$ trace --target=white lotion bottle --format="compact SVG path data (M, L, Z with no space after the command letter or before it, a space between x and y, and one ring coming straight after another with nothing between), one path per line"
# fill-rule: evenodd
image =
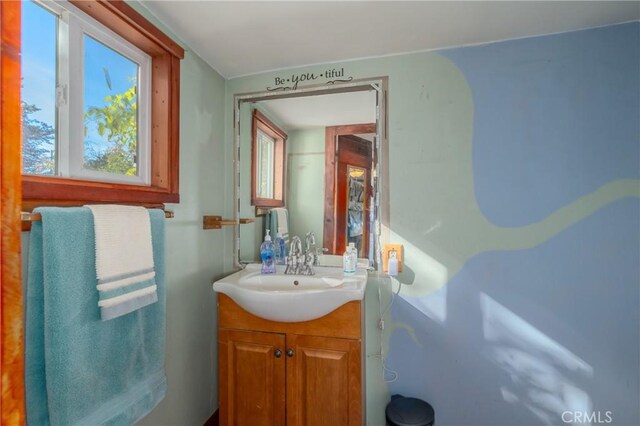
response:
M344 275L354 275L355 273L355 266L353 262L353 254L351 245L349 245L343 255L343 269Z
M355 243L351 242L349 244L349 249L351 250L352 266L352 270L355 272L357 268L358 258L358 252L356 246L355 248Z
M398 275L399 266L398 263L397 254L395 250L391 250L389 253L388 266L387 264L388 274L390 276L394 276L394 277Z

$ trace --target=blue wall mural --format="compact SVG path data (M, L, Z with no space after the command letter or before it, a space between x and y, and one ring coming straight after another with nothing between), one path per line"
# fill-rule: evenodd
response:
M389 385L391 392L420 397L433 403L437 425L499 425L570 424L588 414L587 424L602 422L624 425L640 425L640 209L638 180L640 176L640 23L629 24L440 52L457 66L469 85L473 100L472 152L474 195L481 211L493 225L508 229L534 225L554 214L561 215L568 204L584 215L533 246L524 245L511 250L479 251L451 275L446 285L428 294L402 293L391 310L394 323L410 325L411 334L398 327L391 336L388 366L399 373L398 380ZM591 198L584 206L575 200Z

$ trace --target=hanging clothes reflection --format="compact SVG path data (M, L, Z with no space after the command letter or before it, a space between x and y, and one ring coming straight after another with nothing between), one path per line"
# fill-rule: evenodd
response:
M348 186L347 203L348 207L347 214L347 228L346 233L348 237L347 243L353 242L359 254L363 254L363 233L365 218L365 202L367 194L365 181L366 183L367 176L366 169L352 166L348 166Z

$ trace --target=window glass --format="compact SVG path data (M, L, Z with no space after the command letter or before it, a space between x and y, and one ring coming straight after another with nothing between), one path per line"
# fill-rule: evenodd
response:
M84 169L134 176L138 174L138 95L138 64L87 35L84 36Z
M56 153L57 149L56 136L56 100L57 40L57 16L44 8L30 1L24 1L22 5L22 50L21 54L22 68L22 110L23 132L23 173L29 174L48 175L56 175Z
M257 177L257 198L274 198L274 161L275 139L258 129L258 151L257 155L258 163Z

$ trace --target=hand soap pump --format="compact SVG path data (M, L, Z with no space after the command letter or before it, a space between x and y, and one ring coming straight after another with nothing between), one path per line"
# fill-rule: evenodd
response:
M263 242L260 247L260 251L262 262L261 274L268 274L275 273L276 271L274 255L275 253L275 246L271 240L270 231L268 228Z

